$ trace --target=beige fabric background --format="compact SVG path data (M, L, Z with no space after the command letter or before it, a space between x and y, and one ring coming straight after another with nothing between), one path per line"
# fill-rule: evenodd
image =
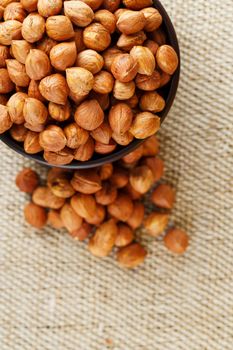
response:
M89 255L84 245L75 242L66 235L49 229L40 234L24 224L22 209L27 198L18 193L13 183L17 171L29 163L0 144L0 202L1 206L0 217L0 350L213 350L233 350L233 222L233 67L233 0L163 0L176 26L182 53L182 73L178 96L168 119L161 130L162 154L166 162L166 178L178 188L178 197L172 220L191 233L191 246L184 257L174 257L165 250L161 241L152 241L144 237L144 242L148 247L150 254L145 264L135 271L120 270L112 258L99 261Z

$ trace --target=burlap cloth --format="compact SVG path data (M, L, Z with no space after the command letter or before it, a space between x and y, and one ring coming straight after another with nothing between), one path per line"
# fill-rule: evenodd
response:
M97 260L89 255L84 244L77 243L64 234L48 228L40 234L24 223L22 210L27 197L19 193L14 186L14 179L17 172L24 165L31 165L42 172L42 168L21 158L1 144L0 191L0 350L167 350L233 350L233 344L233 176L233 15L233 0L163 0L176 26L180 42L182 57L182 72L179 92L173 108L160 133L162 155L166 162L166 179L177 187L177 201L172 220L190 233L192 243L184 257L175 257L168 253L160 240L143 239L150 253L144 265L135 271L127 271L120 269L111 257L104 260Z

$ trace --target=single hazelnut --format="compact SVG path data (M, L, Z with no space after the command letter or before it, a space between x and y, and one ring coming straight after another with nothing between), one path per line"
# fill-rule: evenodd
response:
M89 194L78 193L71 198L71 205L74 211L81 217L85 219L88 218L92 217L95 215L96 207L96 202L94 196Z
M110 105L110 101L109 94L103 94L97 93L93 91L92 90L89 96L92 100L93 99L97 100L99 104L102 109L102 110L106 111L109 107Z
M169 215L167 214L155 212L152 212L144 221L144 226L147 231L148 234L154 237L156 237L163 233L163 232L166 228L168 224L169 219Z
M160 74L159 72L155 70L152 74L151 76L144 75L140 74L138 74L135 81L136 83L137 88L144 91L153 91L159 88L161 83Z
M102 185L102 189L101 189L95 194L96 202L99 204L104 205L108 205L112 203L116 200L117 196L117 189L109 182L104 182Z
M8 70L4 68L0 68L0 94L5 94L10 92L14 89L14 85L9 76Z
M34 98L26 98L24 103L23 110L23 115L26 122L32 125L44 124L47 120L48 115L48 111L44 104L40 101Z
M130 54L138 63L138 73L150 76L152 75L155 69L156 64L154 55L152 54L151 50L146 47L142 46L134 46L130 52Z
M134 95L135 91L135 83L132 81L131 81L127 83L123 83L117 80L116 79L114 87L113 92L114 97L119 100L127 100L131 98Z
M133 200L138 200L142 198L142 194L138 192L132 187L130 183L128 183L124 189L126 194L128 194L131 198ZM128 221L129 223L130 218Z
M134 34L142 30L143 30L144 26L145 26L146 20L143 13L139 11L132 11L128 10L128 11L123 12L120 16L117 22L117 27L120 32L127 35Z
M45 100L43 96L41 94L39 90L39 82L35 80L31 80L28 87L28 97L34 98L41 101L41 102L45 102Z
M64 41L70 39L74 37L74 31L72 23L68 17L62 15L58 15L56 16L52 16L47 19L45 24L46 28L46 32L48 36L54 40L59 41Z
M8 73L11 80L14 83L18 86L22 87L26 87L29 85L30 79L28 75L26 73L25 66L14 59L7 59L6 61Z
M6 58L7 60L10 56L10 52L8 47L3 45L0 45L0 68L2 68L6 67Z
M38 133L42 132L45 128L45 124L31 124L27 122L24 123L25 128L26 128L31 131L37 132Z
M84 145L88 140L89 136L88 132L80 127L75 123L70 123L72 124L68 124L63 130L67 140L67 146L72 149L76 149L77 148L81 145Z
M129 180L132 187L138 192L143 194L149 191L149 190L152 186L154 182L154 179L153 174L150 168L146 166L138 166L131 170L131 172Z
M102 56L104 60L104 67L106 70L111 72L111 67L114 60L117 56L122 54L122 51L119 49L115 47L112 47L103 52Z
M66 147L65 148L58 152L44 151L44 158L49 164L57 166L69 164L73 161L74 157L72 150Z
M94 130L100 126L103 123L104 119L104 113L99 104L96 100L86 100L78 106L75 113L74 118L77 124L84 129L90 131Z
M113 171L113 167L112 163L109 163L102 165L99 170L99 174L100 178L103 182L103 180L108 180L112 175Z
M102 5L103 1L104 0L79 0L83 2L92 8L92 10L96 11L94 10L96 10Z
M76 240L83 241L88 238L89 234L91 233L92 229L91 225L85 222L83 222L80 228L77 230L70 232L70 235Z
M54 195L60 198L68 198L72 197L75 193L75 191L71 185L69 179L63 175L64 176L59 176L57 177L51 182L49 187Z
M159 45L154 41L149 39L144 42L144 46L150 49L154 56L155 56L157 51L159 47Z
M113 186L115 186L117 188L122 188L126 186L129 180L129 176L127 171L124 169L119 167L115 167L114 170L110 180Z
M111 37L109 32L102 24L98 23L93 23L84 29L83 36L83 40L86 47L97 51L103 51L108 48L111 42Z
M36 49L32 49L27 56L25 64L26 72L30 79L36 80L40 80L50 74L51 70L51 66L49 58L43 51Z
M116 56L111 66L111 71L115 78L121 82L125 83L129 82L133 80L137 74L138 70L138 64L137 62L131 55L127 54L122 54Z
M110 140L109 144L105 144L97 141L95 143L95 152L99 154L107 154L111 153L116 149L117 145L115 141L114 140Z
M46 77L41 80L39 84L39 90L42 96L47 100L58 104L65 105L67 101L67 98L69 93L69 89L65 78L60 74L53 74L51 75Z
M158 207L166 209L172 209L174 205L175 199L175 192L173 188L169 185L165 184L160 184L153 192L151 198L152 203L156 205Z
M152 157L158 154L159 150L159 142L155 135L154 135L150 137L143 143L143 156L146 157Z
M41 146L44 150L48 151L57 152L62 150L66 145L67 140L63 131L62 128L59 127L55 125L49 125L45 130L41 132L39 138L39 142Z
M121 221L125 222L129 219L132 214L133 210L133 203L131 199L126 195L122 193L119 193L116 199L112 204L108 205L108 213L115 218Z
M6 95L0 94L0 105L2 105L6 106L8 101L8 96Z
M21 39L22 37L21 31L22 25L22 23L16 20L8 20L8 21L0 23L0 44L5 45L11 45L12 40L14 40Z
M122 267L132 269L143 263L147 255L147 251L139 244L138 243L134 243L120 249L117 254L117 260L118 262Z
M65 201L65 199L64 198L60 198L54 195L52 191L47 187L43 187L41 186L36 188L32 195L32 199L34 203L42 207L47 208L55 209L59 209L64 205Z
M118 225L118 231L115 243L116 248L117 247L124 247L129 245L134 239L134 234L132 230L128 225L121 223L119 224Z
M13 123L12 122L10 116L8 112L8 107L4 106L5 105L0 105L0 134L1 134L5 132L10 129Z
M40 152L44 149L40 146L39 141L39 133L31 131L28 131L25 138L24 143L24 149L26 153L31 154L35 154Z
M25 101L27 98L28 97L27 94L20 92L13 94L10 98L7 103L8 111L9 114L12 122L15 124L23 124L25 120L23 112Z
M15 141L20 142L24 142L28 131L25 126L21 124L21 125L14 124L9 131L11 136Z
M69 119L71 114L71 107L69 102L67 101L68 102L64 105L60 105L52 102L49 102L48 109L50 117L57 121L61 122L65 121Z
M64 227L62 220L61 221L60 211L52 209L50 211L49 209L48 216L48 224L52 227L56 229L60 229Z
M66 77L67 83L71 91L78 97L82 97L87 96L92 89L94 84L94 79L93 74L86 69L85 68L77 67L74 67L66 69Z
M102 68L104 64L104 60L102 56L100 54L93 50L89 49L90 50L85 50L81 52L77 55L76 64L79 68L80 67L84 68L93 74L95 74L99 72Z
M62 0L38 0L37 6L39 14L44 17L48 17L57 15L61 12L62 8L63 2Z
M24 215L26 222L30 224L32 226L39 229L45 226L45 225L47 221L47 213L45 209L40 206L35 204L31 202L26 205L24 209Z
M103 6L102 4L103 8L104 8L109 11L113 13L114 12L119 8L121 0L103 0Z
M17 59L17 61L23 64L25 64L27 56L32 48L32 45L25 40L12 40L11 47L12 54L15 59Z
M152 0L123 0L123 3L125 7L133 10L140 10L146 7L152 6L153 2Z
M74 175L71 181L71 183L75 190L82 193L87 194L93 194L97 192L102 188L101 183L100 177L99 176L96 172L91 169L89 170L79 170L75 171Z
M49 37L48 37L45 35L40 41L36 43L36 48L42 51L48 55L49 56L51 50L56 44L57 46L57 42Z
M151 170L153 174L154 178L154 182L156 182L160 180L164 173L164 163L162 159L153 157L148 157L143 159L143 165L144 165L148 166Z
M134 138L132 134L130 132L120 133L120 134L113 132L112 137L113 140L118 144L124 146L126 146L132 142Z
M37 6L38 0L20 0L20 2L25 10L28 12L38 11L37 10Z
M75 149L74 158L76 160L84 162L92 158L93 155L95 150L95 147L93 139L90 137L89 137L86 142L85 144L79 146Z
M76 60L76 47L75 42L65 42L54 46L51 50L50 53L50 60L52 65L55 69L63 71L67 68L73 66Z
M133 114L131 109L127 104L123 103L119 103L114 106L111 109L109 113L108 119L112 130L117 134L125 133L130 129L132 122L133 118Z
M66 203L61 209L60 214L61 219L64 226L68 231L69 232L71 233L79 229L82 225L83 220L82 219L74 210L70 204Z
M114 15L114 14L109 11L105 9L95 12L94 18L95 20L95 21L101 24L108 30L110 34L114 33L116 28L116 19Z
M45 30L45 21L43 17L36 13L31 13L33 14L30 14L24 19L22 27L22 35L25 40L30 43L34 43L42 38Z
M154 134L159 130L160 126L160 118L157 116L149 112L143 112L138 114L137 114L134 120L130 129L130 131L134 136L135 138L140 139L144 139Z
M148 32L152 32L157 29L159 28L162 23L162 17L158 10L152 7L148 7L141 10L146 20L145 23L144 30Z
M81 1L64 1L64 12L67 17L76 25L80 27L85 27L87 26L93 21L94 17L94 13L90 6Z
M158 92L152 91L154 92L147 92L142 95L140 100L140 104L139 104L142 111L148 111L154 113L161 112L165 107L165 102L164 98L157 93Z
M138 147L133 151L129 153L125 156L122 159L124 163L128 164L132 164L137 162L142 158L143 154L143 145L141 145Z
M162 87L169 83L171 79L171 75L168 74L164 72L161 72L160 75L160 87Z
M91 132L91 135L94 140L101 143L106 144L108 145L110 142L112 134L112 131L108 123L107 122L103 122L99 127Z
M179 61L178 56L174 49L171 46L167 45L161 45L157 51L156 55L156 59L157 63L161 70L170 75L174 74L174 73L178 67Z
M4 21L12 20L16 20L22 23L26 16L26 12L23 7L21 3L17 2L12 2L5 7L4 14Z
M74 36L73 40L75 41L77 52L77 54L84 50L85 50L86 47L85 46L83 40L83 29L79 28L76 27L74 30Z
M106 94L110 93L113 89L114 84L114 80L113 75L106 71L101 70L103 71L101 71L95 75L94 80L95 78L94 83L93 90L98 93L102 94Z
M120 36L117 42L117 46L121 49L125 50L126 51L130 51L133 47L138 45L142 45L146 39L147 38L143 30L138 32L130 35L122 34Z
M16 180L16 185L19 189L21 192L30 193L30 194L34 192L34 190L38 187L39 183L39 179L37 173L33 170L30 168L25 168L17 174Z
M127 220L127 224L134 230L141 226L142 223L144 218L145 208L143 204L139 202L134 202L134 206L133 211L130 218Z
M164 238L164 243L167 249L174 253L179 254L183 254L186 250L188 246L189 242L189 238L186 232L178 228L171 228L167 233Z
M96 211L94 216L90 217L89 217L85 219L88 224L97 226L101 225L104 221L105 220L106 212L105 207L99 204L96 204Z

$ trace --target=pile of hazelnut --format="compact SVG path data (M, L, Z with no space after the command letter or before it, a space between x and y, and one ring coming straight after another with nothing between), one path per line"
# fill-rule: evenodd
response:
M107 164L95 169L74 171L70 172L63 169L53 168L48 172L46 185L40 186L38 175L30 168L24 169L17 175L16 184L21 191L32 194L32 200L24 209L25 220L34 227L41 228L47 223L57 229L65 227L69 234L77 240L84 240L89 239L88 246L89 251L96 257L104 257L109 255L116 246L118 250L116 254L118 262L124 267L134 268L143 262L147 254L146 249L139 243L135 241L135 230L143 225L149 236L156 237L162 234L167 228L169 221L169 215L175 200L175 191L170 185L159 182L164 172L164 162L157 157L159 145L157 139L153 136L137 149L123 158L120 162L113 164ZM174 253L181 254L185 251L188 245L188 236L184 231L177 228L169 228L164 238L165 246ZM146 216L142 199L155 183L157 185L150 195L151 202L155 205L154 211Z
M71 163L73 160L86 161L92 158L95 153L102 155L112 153L118 145L126 146L135 139L144 139L156 133L160 126L159 113L165 108L165 101L159 89L168 83L178 66L178 56L174 49L167 43L165 34L161 28L162 16L153 6L153 0L81 0L77 1L47 0L0 0L0 42L0 134L8 131L15 141L23 143L25 152L29 154L43 153L43 157L48 163L59 166Z

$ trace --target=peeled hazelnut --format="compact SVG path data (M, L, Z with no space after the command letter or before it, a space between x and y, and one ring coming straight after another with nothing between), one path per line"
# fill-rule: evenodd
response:
M102 5L103 1L104 0L79 0L81 1L88 5L89 6L94 10L96 10Z
M169 185L165 184L160 184L153 192L151 198L152 202L158 207L160 207L166 209L172 209L175 201L175 192L173 188Z
M141 10L141 14L142 12L146 20L146 22L144 28L145 31L150 32L151 32L159 28L162 23L162 17L158 10L152 7L148 7Z
M111 34L115 31L116 27L116 19L114 15L109 11L105 9L104 9L96 12L94 17L95 21L103 25Z
M155 135L154 135L150 137L143 143L143 156L146 157L152 157L158 154L159 150L159 142Z
M113 131L112 138L116 143L120 145L125 146L129 144L133 141L134 137L133 136L130 132L122 133L119 134L114 132Z
M88 223L84 222L83 222L80 228L77 230L70 232L70 234L72 237L73 238L80 241L84 241L89 235L92 229L92 228Z
M58 152L45 151L44 154L44 159L50 164L58 166L63 165L70 164L74 158L73 151L66 147L65 148Z
M188 246L189 242L189 238L186 232L178 228L171 228L167 233L164 238L164 243L167 249L174 253L179 254L183 254L186 250Z
M25 206L24 211L24 215L26 222L27 222L34 227L39 229L45 226L45 225L47 221L47 213L45 209L40 206L33 203L29 203Z
M56 45L57 45L57 42L54 40L46 36L45 36L38 42L37 43L36 48L42 51L48 55L49 55L52 48Z
M83 40L86 47L97 51L102 51L104 50L110 45L111 41L111 37L109 32L102 24L98 23L92 23L92 24L85 28L83 34Z
M124 190L126 191L124 192L130 196L132 200L137 200L142 198L142 194L138 192L132 187L130 183L128 183ZM128 222L130 220L129 218Z
M92 90L94 83L94 78L91 72L90 72L86 69L79 67L74 67L66 69L66 75L67 83L71 91L78 97L82 97L88 95L91 90Z
M47 109L44 104L40 101L36 99L32 98L26 98L24 103L23 110L23 115L25 119L26 122L32 125L44 124L46 121L48 116L48 112Z
M144 46L150 49L154 56L155 56L157 51L159 47L159 46L155 41L151 40L147 39L149 40L147 40L144 42Z
M49 209L48 216L48 224L52 227L56 229L59 229L64 227L62 220L61 221L60 211L51 209L50 211Z
M112 47L108 49L102 54L104 61L104 68L109 71L111 72L111 67L114 60L117 56L122 54L122 51L119 49L115 47Z
M10 98L7 103L8 109L9 114L11 119L14 124L23 124L25 120L23 112L25 101L27 98L28 97L27 94L20 92L13 94Z
M117 80L116 79L114 87L113 92L114 97L119 100L127 100L131 98L134 95L135 91L135 83L132 81L131 81L127 83L123 83Z
M117 236L117 232L118 230L114 220L109 220L102 224L96 231L94 235L90 240L88 246L89 251L95 256L98 257L104 257L108 255L109 255L113 248Z
M96 207L96 203L95 198L91 195L80 193L79 193L72 197L71 201L71 205L75 212L81 217L85 219L88 218L92 217L95 215Z
M135 163L140 160L143 155L143 145L141 145L138 147L133 151L128 154L122 158L123 162L127 164L130 164Z
M134 235L132 230L128 225L124 224L119 224L118 227L118 231L115 243L115 246L120 247L124 247L130 244L134 239Z
M39 90L39 82L34 80L31 80L28 87L28 96L36 99L42 101L40 102L44 102L45 100L44 98L41 94Z
M103 223L104 219L105 221L106 212L105 207L101 205L97 204L96 207L96 211L94 216L90 217L89 217L85 219L87 223L93 225L98 226Z
M41 132L45 129L45 124L31 124L27 122L24 123L25 128L27 128L29 130L40 133Z
M64 41L70 39L74 37L74 30L71 22L69 18L65 16L61 15L57 15L59 16L53 16L49 17L46 21L46 32L49 37L57 41Z
M173 47L172 47L168 45L164 45L160 46L156 54L156 57L157 63L161 70L170 75L174 74L178 66L179 62L178 56Z
M28 12L38 11L37 10L37 6L38 0L20 0L20 2L25 10Z
M0 23L0 44L5 45L11 45L12 40L21 39L22 37L21 33L22 23L16 20L8 20L8 21Z
M39 14L44 17L47 17L57 15L59 14L62 8L63 2L62 0L38 0L37 6Z
M22 192L29 193L33 193L36 188L37 188L39 183L39 179L37 173L31 169L30 168L26 168L21 171L18 174L16 178L16 185L19 189Z
M100 142L104 144L109 144L112 135L112 131L108 123L107 122L103 122L99 127L91 132L91 135L94 140L98 142Z
M39 143L39 133L31 131L28 131L25 138L24 143L24 149L26 153L31 154L35 154L40 152L43 150Z
M114 12L119 8L121 0L103 0L103 8L104 8L111 12Z
M49 58L43 51L36 49L32 49L27 56L25 64L26 72L30 79L36 80L40 80L50 74L51 69L51 66Z
M146 39L147 38L144 32L142 31L137 32L137 33L129 35L122 34L119 38L117 42L117 46L122 49L126 51L130 51L134 46L138 45L142 45L143 43Z
M143 13L139 11L132 11L128 10L128 11L123 12L120 16L117 22L117 28L124 34L128 35L136 33L142 30L143 30L144 26L145 26L146 20Z
M165 101L162 96L160 96L157 92L153 91L155 92L147 92L144 94L142 96L140 100L140 107L142 111L148 111L154 113L161 112L165 107Z
M51 182L49 187L54 195L60 198L68 198L72 197L75 193L75 191L71 185L69 179L63 175L64 176L59 176L57 177Z
M86 69L93 74L95 74L99 72L102 68L104 64L104 60L102 56L95 51L88 49L90 50L85 50L81 52L77 55L76 65L79 67L85 68Z
M108 211L110 215L119 220L125 222L129 219L132 214L133 210L133 203L131 199L126 195L122 193L119 193L113 204L108 205Z
M140 244L136 243L129 245L120 249L117 254L117 260L121 266L122 266L126 268L134 268L143 263L146 257L147 253L147 252Z
M134 46L130 52L130 54L138 63L138 73L150 76L152 75L155 69L155 64L156 66L155 59L155 58L151 51L151 50L146 47L142 46Z
M136 80L136 85L140 90L149 91L153 91L159 88L161 83L160 74L159 72L155 70L152 74L151 76L144 75L140 74L137 75Z
M84 145L87 141L89 136L88 132L80 127L75 123L72 123L68 125L63 130L67 140L67 146L70 148L75 149L79 147L80 145Z
M8 96L6 95L0 94L0 105L2 105L6 106L6 105L8 101Z
M2 68L6 67L6 58L7 60L10 56L9 48L7 46L1 45L0 46L0 68Z
M36 13L32 13L27 16L23 22L22 29L22 35L25 40L30 43L34 43L42 38L45 30L45 21L43 17Z
M16 124L12 126L10 130L10 134L13 139L18 142L24 142L26 137L27 133L28 130L26 129L24 125L18 125Z
M54 195L51 190L47 187L44 187L40 186L42 187L37 187L33 193L32 198L33 202L36 204L42 206L40 207L55 209L59 209L64 205L65 201L65 199L64 198L60 198Z
M108 180L112 175L113 171L113 167L112 163L108 163L106 164L105 164L101 166L99 171L100 179L103 180Z
M83 40L83 29L79 28L75 28L74 31L74 38L73 38L75 42L77 51L77 53L79 53L84 50L85 50L86 47L85 46Z
M160 87L162 87L169 83L171 79L171 75L168 74L164 72L161 72L160 77Z
M109 144L105 144L97 141L95 143L95 152L99 154L107 154L111 153L115 150L117 146L115 141L114 140L110 140Z
M151 170L153 174L154 180L154 182L156 182L160 180L164 173L164 162L159 158L152 157L148 157L143 159L143 164L149 167Z
M66 145L67 140L63 131L62 128L59 127L55 125L49 125L45 130L40 133L39 140L41 146L44 150L48 151L57 152L62 150Z
M127 104L123 103L119 103L114 106L110 110L108 119L111 127L113 131L117 134L125 133L126 132L130 129L132 122L133 118L133 114L131 109Z
M95 150L95 147L93 139L90 137L89 137L85 144L78 146L75 151L74 155L74 159L80 161L84 162L92 158L93 155Z
M169 215L167 214L155 212L152 212L144 221L144 226L147 231L148 234L154 237L156 237L160 235L166 228L168 224L169 219Z
M60 74L53 74L51 75L46 77L41 80L39 86L39 90L43 97L49 101L59 104L64 105L66 104L67 99L69 91L68 84L67 86L66 79Z
M49 102L48 109L50 117L57 121L61 122L65 121L69 119L71 114L71 108L69 103L68 101L65 105L61 105L51 102Z
M127 185L128 181L129 181L129 177L128 173L125 169L118 167L116 168L114 168L114 170L110 180L113 185L114 186L118 188L122 188Z
M145 208L143 204L139 202L134 202L134 206L133 211L130 218L127 220L127 224L134 230L141 226L142 223L144 218Z
M106 71L101 70L103 71L101 71L95 75L95 79L93 89L95 92L103 94L107 94L111 92L113 88L114 84L114 80L113 75Z
M81 1L64 1L64 11L66 16L76 25L80 27L85 27L89 25L92 21L94 19L94 15L93 11L90 6Z
M73 66L76 60L76 47L75 42L65 42L54 46L51 50L50 53L50 60L52 65L55 69L64 71L67 68Z
M9 76L8 70L4 68L0 68L0 94L5 94L10 92L14 89L14 85Z
M150 168L146 166L139 166L132 169L129 180L132 187L138 192L143 194L147 192L151 187L153 185L154 179L153 174Z
M160 118L157 116L149 112L144 112L137 114L129 131L133 134L135 138L139 139L143 139L153 135L154 134L159 130L160 126Z
M10 129L13 123L12 122L10 116L8 112L8 108L6 106L2 105L0 105L0 134L1 134Z
M126 83L132 81L135 77L138 71L138 64L136 60L130 55L128 54L122 54L116 56L111 66L111 71L115 78L121 82Z
M17 61L23 64L25 64L27 55L29 54L30 49L32 49L32 45L25 40L12 40L11 47L12 54Z
M74 175L71 181L71 183L75 190L82 193L87 194L92 194L97 192L102 188L101 183L100 177L99 176L96 172L91 169L89 170L79 170L75 171Z
M99 204L104 205L108 205L112 203L116 200L117 196L117 189L114 187L108 182L104 182L102 186L102 189L98 191L95 195L96 201Z
M86 100L77 107L74 117L77 124L84 129L90 131L94 130L100 126L103 122L104 118L104 114L99 104L96 100Z
M30 79L28 75L26 73L25 66L14 59L7 59L6 61L8 73L9 73L10 78L14 84L15 83L18 86L22 87L26 87L29 85Z
M83 219L82 221L82 219L74 210L70 204L66 203L62 208L60 212L61 219L63 223L63 224L68 231L69 232L71 233L77 230L81 227Z
M4 14L4 21L12 20L16 20L22 23L26 16L26 12L23 7L21 3L17 2L12 2L5 7Z

